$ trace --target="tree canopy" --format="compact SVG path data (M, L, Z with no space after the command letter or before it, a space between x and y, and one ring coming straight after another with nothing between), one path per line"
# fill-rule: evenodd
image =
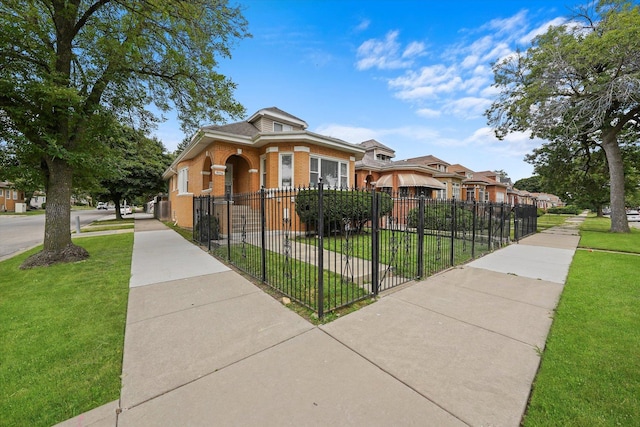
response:
M162 177L163 171L171 164L172 156L166 153L163 144L156 139L148 138L142 131L119 125L114 123L113 132L101 137L107 139L105 145L112 147L114 155L109 158L109 164L104 166L108 169L97 185L97 189L93 192L96 197L113 201L116 207L116 218L121 219L120 204L125 200L131 201L137 198L141 198L147 201L153 196L166 190L166 183Z
M525 53L517 52L494 65L495 86L500 89L500 94L486 113L490 125L494 127L497 137L502 138L512 131L529 131L532 137L538 137L556 143L560 141L573 141L580 144L596 145L602 149L607 159L609 187L609 199L612 211L611 232L629 232L625 209L625 175L621 135L625 135L624 140L638 144L640 111L640 50L637 45L640 38L640 11L638 6L626 1L602 0L592 9L582 9L564 25L549 28L547 32L535 38L531 47Z
M108 151L95 135L101 134L114 117L121 123L137 129L147 130L162 118L151 112L150 105L155 105L160 113L176 108L183 131L190 132L204 121L217 123L244 115L244 108L233 99L234 82L215 71L219 57L229 57L234 42L248 36L247 24L239 8L230 6L226 0L44 0L40 1L4 0L0 3L0 94L0 139L6 141L4 147L18 154L20 165L39 169L47 194L44 251L35 256L34 265L81 259L88 255L72 244L70 236L70 194L77 171L96 169L97 164Z

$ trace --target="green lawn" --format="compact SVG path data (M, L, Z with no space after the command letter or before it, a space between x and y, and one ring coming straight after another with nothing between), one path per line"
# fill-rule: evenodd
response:
M0 426L48 426L67 419L119 398L121 383L120 378L133 238L133 233L96 237L88 237L74 242L88 249L91 257L83 262L20 271L19 265L33 250L0 263L0 343L2 356L0 363Z
M549 228L563 224L567 219L572 217L576 215L549 214L545 214L537 218L537 231L539 232Z
M640 255L583 250L578 250L572 263L564 290L557 309L524 421L524 426L617 426L638 425L640 418L640 309ZM590 218L582 225L580 245L595 249L615 250L640 253L640 234L637 230L628 235L608 233L608 219Z
M266 283L280 292L293 298L315 312L318 308L318 268L314 265L297 260L272 251L266 251ZM324 287L323 303L325 312L366 297L368 293L361 287L338 274L324 269L323 275ZM231 248L231 262L239 268L256 278L261 279L261 251L259 247L247 244L243 247L239 244L233 244ZM212 252L226 261L228 257L228 246L221 246Z
M424 277L428 276L452 266L451 259L452 243L454 256L453 265L460 265L472 259L472 249L471 234L467 233L463 240L461 231L452 239L446 232L436 232L424 234L424 250L423 255ZM417 233L398 230L388 230L384 229L379 231L379 259L382 264L393 266L395 273L403 277L412 279L418 276L417 266L418 262L417 249L419 240ZM328 236L324 238L324 248L330 251L342 254L348 252L355 257L368 260L372 260L372 237L369 231L358 234L352 234L348 240L342 235L334 236ZM473 253L476 258L489 251L486 237L476 236L477 241L473 247ZM317 238L302 237L298 240L310 245L317 245Z

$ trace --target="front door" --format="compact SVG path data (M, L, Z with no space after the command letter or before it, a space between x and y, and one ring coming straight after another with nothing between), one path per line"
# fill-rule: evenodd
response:
M226 163L225 180L225 194L233 195L233 164L229 163Z

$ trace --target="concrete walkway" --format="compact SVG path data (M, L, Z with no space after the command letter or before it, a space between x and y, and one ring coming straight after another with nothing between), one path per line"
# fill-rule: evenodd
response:
M212 426L349 425L519 426L552 319L578 241L577 222L542 232L462 266L442 273L381 297L377 302L321 327L313 326L236 273L155 220L136 219L136 224L120 400L64 422L62 426Z

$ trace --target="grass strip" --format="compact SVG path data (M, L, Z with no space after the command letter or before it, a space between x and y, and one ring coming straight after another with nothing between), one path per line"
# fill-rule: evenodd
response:
M549 214L548 214L545 214L537 218L537 231L539 232L550 228L555 226L562 225L569 218L573 217L574 215Z
M133 239L133 233L86 238L75 242L89 251L90 258L81 262L20 271L19 265L38 248L0 263L0 338L2 357L0 364L0 411L3 426L48 426L65 420L119 398L121 384L120 377Z
M635 254L577 251L572 262L566 284L556 312L523 425L528 427L556 425L571 426L603 426L636 425L640 417L640 365L637 361L640 344L640 286L638 282L640 275L640 259ZM585 240L611 250L623 251L629 249L631 242L637 252L640 248L640 233L620 234L608 233L602 219L587 219L583 225L581 246Z
M319 269L314 265L300 261L272 251L265 251L266 259L266 283L280 292L293 298L302 304L313 310L317 309L318 297L318 281ZM323 303L326 311L333 309L366 297L369 293L361 287L338 274L324 269L323 278L325 287ZM231 263L248 274L256 278L261 278L261 249L256 246L247 244L243 246L235 243L231 248ZM223 246L212 252L224 260L228 259L227 247Z
M591 217L586 219L581 228L581 234L580 247L584 248L605 250L634 253L640 253L640 229L635 228L631 228L630 233L613 233L609 232L610 226L610 218L603 218Z

